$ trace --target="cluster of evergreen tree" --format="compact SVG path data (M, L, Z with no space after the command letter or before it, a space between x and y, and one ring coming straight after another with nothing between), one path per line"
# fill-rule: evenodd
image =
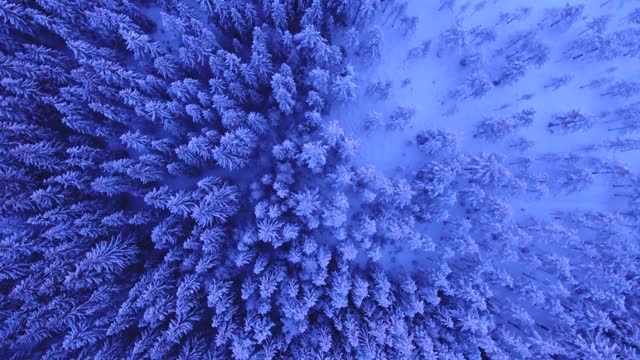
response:
M393 178L351 161L359 143L326 116L332 105L350 102L357 96L357 73L349 59L370 60L380 57L381 32L371 21L380 16L405 35L415 29L417 18L407 15L407 3L393 0L0 0L0 354L9 359L401 359L638 357L640 353L637 229L640 213L573 212L556 214L553 222L516 218L502 198L516 193L575 192L599 176L616 179L619 196L639 201L638 179L622 165L585 154L549 154L508 164L496 153L465 154L458 151L458 135L442 130L422 130L414 140L425 161L415 175ZM482 120L475 137L496 142L531 124L535 110L525 109L508 117ZM547 61L543 44L514 40L510 67ZM576 110L554 116L548 130L575 131L592 125L592 117ZM515 81L507 70L495 83L472 77L458 98L481 97L489 87ZM395 272L389 253L403 248L418 254L414 268ZM399 106L390 114L387 129L403 130L416 114L414 108ZM367 95L386 100L391 84L379 81L366 88ZM603 92L603 96L621 96L633 87L619 84ZM431 42L425 42L406 57L413 60L426 56ZM441 44L453 44L458 33L455 28L441 36ZM622 150L640 146L619 140L605 146ZM568 21L568 15L552 13L549 27ZM371 127L383 121L381 114L371 113ZM639 124L616 117L622 127ZM453 46L439 46L440 54L453 50Z

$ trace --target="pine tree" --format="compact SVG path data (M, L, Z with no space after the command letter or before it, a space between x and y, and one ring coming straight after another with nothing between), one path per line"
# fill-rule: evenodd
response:
M343 74L336 76L333 81L331 87L331 92L332 94L338 102L348 102L352 100L355 96L355 91L357 87L355 83L356 76L354 71L351 66L347 66Z
M85 256L76 266L75 271L69 274L65 280L67 286L78 288L83 288L87 286L93 286L100 285L106 281L111 279L122 271L129 265L133 263L137 250L130 239L118 236L106 241L100 242L89 252Z
M206 195L195 206L191 214L192 218L201 226L210 226L217 222L223 223L232 215L237 211L238 196L236 187L223 183L222 185L212 187Z
M127 49L133 52L136 58L141 58L145 55L149 55L153 58L157 58L160 53L160 48L157 42L151 41L148 35L138 33L134 31L122 29L119 32L122 37L126 43Z
M327 146L323 145L318 142L310 142L304 144L300 153L297 157L300 162L304 164L315 173L321 173L324 169L327 159Z
M287 16L285 6L285 4L281 3L281 0L273 0L271 7L271 16L276 28L281 31L286 30L288 26L287 20Z
M421 130L416 136L416 143L421 151L430 156L433 156L445 153L449 154L454 153L460 141L460 137L456 134L449 131L437 129Z
M223 135L218 146L213 151L212 155L213 157L219 165L230 170L233 170L244 167L248 162L251 155L256 145L256 136L248 129L240 127Z
M553 121L548 123L547 128L552 134L556 128L565 133L570 133L589 129L594 125L591 115L586 114L578 110L572 110L566 113L556 114Z
M624 80L615 83L608 87L604 92L599 95L602 96L618 96L626 98L629 98L640 92L640 83L636 82L624 81Z
M286 115L292 114L295 103L296 105L295 97L297 93L296 89L296 85L292 77L292 73L290 68L287 64L282 64L279 73L274 74L271 81L271 86L274 92L274 98L282 112Z

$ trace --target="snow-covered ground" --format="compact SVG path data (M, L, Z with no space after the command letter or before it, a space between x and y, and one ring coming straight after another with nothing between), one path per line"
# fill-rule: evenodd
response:
M547 9L566 5L553 0L501 1L486 1L440 10L436 4L427 5L421 0L411 0L406 14L420 17L415 33L405 37L401 30L392 27L393 20L389 10L376 21L385 33L381 60L374 65L359 63L360 59L354 59L359 77L359 95L354 102L334 109L331 118L340 120L346 130L359 139L361 148L355 161L362 164L373 164L386 174L409 173L425 162L424 155L417 151L414 141L416 132L425 129L448 129L461 135L460 150L472 154L495 151L510 156L525 156L534 158L542 153L575 151L589 145L600 145L623 134L611 130L602 115L632 102L622 97L601 96L603 88L581 87L596 79L629 80L639 79L635 59L620 58L610 61L585 61L568 59L562 54L569 42L585 30L587 22L593 18L607 14L613 17L609 23L608 32L627 26L625 19L637 3L632 1L587 2L580 18L568 28L546 26L538 31L538 38L550 49L549 58L540 68L528 67L525 75L513 84L493 87L484 97L446 102L446 95L463 82L465 69L459 63L459 56L454 52L437 55L439 33L457 24L466 31L478 25L495 30L496 40L482 45L483 66L489 76L495 78L496 70L493 59L495 50L503 46L508 37L521 30L536 29L545 18ZM618 202L607 179L598 178L590 188L570 195L549 194L538 200L527 198L514 198L510 202L514 209L545 216L554 210L589 209L613 209ZM526 108L534 108L536 112L533 124L529 128L520 129L518 135L533 141L533 146L521 154L507 151L506 140L496 144L473 138L474 127L485 117L510 115ZM397 106L407 106L416 108L416 116L405 131L395 131L384 128L367 132L362 131L365 117L370 110L382 113L386 119ZM595 124L591 129L570 134L550 134L546 128L553 115L574 109L578 109L593 116ZM367 84L373 80L392 81L389 99L377 101L366 95ZM637 151L619 152L614 153L606 150L593 153L599 157L620 161L637 170L639 165ZM407 52L427 40L432 40L429 54L423 59L406 61ZM501 13L517 13L524 8L529 8L528 15L509 24L497 25ZM568 83L555 90L547 86L554 77L570 77Z

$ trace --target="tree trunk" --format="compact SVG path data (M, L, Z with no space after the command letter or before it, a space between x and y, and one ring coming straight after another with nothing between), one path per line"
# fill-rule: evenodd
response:
M387 0L387 2L386 2L382 11L382 13L385 13L388 6L392 1L393 0Z
M522 331L521 328L510 320L508 320L507 323L511 325L515 328L520 331Z
M550 27L552 27L558 24L562 21L562 18L558 20L551 24Z
M545 326L541 324L535 323L535 325L547 331L550 331L549 328L548 328Z
M396 24L397 20L401 15L401 13L399 12L394 19L392 23L391 28L394 28L395 24Z
M633 126L624 126L626 127L612 128L608 129L608 131L627 130L625 129L633 128Z
M522 275L536 281L537 281L539 280L534 277L528 274L523 272Z
M359 14L361 10L361 6L362 4L359 5L357 9L353 20L352 22L352 26L356 26L355 25L358 19Z
M510 45L509 46L504 49L507 50L518 44L523 38L521 37L519 38Z

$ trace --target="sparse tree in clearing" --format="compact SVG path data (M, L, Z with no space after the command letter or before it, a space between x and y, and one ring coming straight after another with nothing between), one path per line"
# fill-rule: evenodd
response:
M389 96L390 91L392 87L391 81L384 81L381 80L372 82L368 85L366 90L366 94L372 97L378 101L386 100Z
M391 28L394 28L398 20L399 19L405 15L408 9L408 3L407 1L403 1L394 5L390 15L385 22L392 18Z
M624 139L618 138L615 140L609 141L605 146L608 150L615 151L625 152L629 151L640 150L640 139Z
M632 24L636 25L640 25L640 8L635 8L627 15L625 19Z
M594 180L594 176L591 170L579 169L574 169L573 171L563 174L565 176L554 176L553 180L560 189L562 191L568 193L572 193L581 191L587 188L592 184Z
M603 15L598 17L594 18L586 24L586 29L579 33L578 36L580 36L587 32L591 31L596 34L600 34L605 31L608 24L611 19L611 15Z
M632 231L634 227L625 223L625 218L620 214L616 212L607 212L586 210L588 211L572 212L558 212L554 214L554 219L558 220L575 229L584 229L592 231L608 237L618 236L628 231Z
M402 33L403 37L406 37L411 34L415 32L419 21L419 18L416 16L403 16L400 20L400 25L399 29Z
M431 46L431 40L429 39L424 41L419 45L409 50L405 58L404 63L425 58L428 54L430 50Z
M610 34L601 33L597 33L590 36L580 37L570 42L568 48L562 53L573 60L583 59L598 60L607 60L615 57L615 49L616 49L613 38Z
M435 155L444 153L447 154L455 153L457 146L461 139L459 135L449 131L437 129L421 130L416 136L416 142L420 150L428 155Z
M625 133L632 132L640 130L640 102L636 102L623 108L618 109L614 111L611 115L612 119L607 121L607 123L614 122L621 122L621 124L607 129L609 131L620 131Z
M492 87L492 83L488 77L487 74L482 71L478 70L474 71L466 78L464 86L464 91L467 95L463 99L467 99L471 97L480 98L487 94Z
M605 85L609 84L614 80L611 78L600 78L592 80L590 82L586 84L579 87L580 89L589 88L599 88Z
M513 35L509 36L503 47L497 50L496 53L498 55L503 55L509 51L518 47L525 43L530 42L535 40L536 36L536 32L533 30L523 30L515 32Z
M370 111L365 118L364 122L364 126L366 130L373 130L381 128L384 124L384 118L382 114L382 113L374 111Z
M456 1L457 0L440 0L440 4L438 8L438 11L447 10L452 10L455 5Z
M545 90L549 88L555 91L564 86L571 81L573 77L570 75L563 75L565 76L556 77L552 77L549 82L547 82L544 86Z
M640 82L622 80L614 83L606 89L604 93L600 94L600 96L617 96L625 98L629 98L639 93L640 91Z
M547 124L547 130L553 134L557 129L564 133L570 133L590 129L594 124L592 116L584 113L579 110L571 110L571 111L564 113L554 115L553 120Z
M380 60L382 52L382 47L384 44L384 33L379 26L375 26L369 30L361 43L357 53L362 57L368 60L371 60L375 62Z
M497 36L494 29L482 26L483 25L479 25L472 28L468 31L469 39L469 43L479 47L487 43L495 41Z
M437 57L440 57L446 53L452 51L456 51L459 56L462 52L466 45L466 31L459 25L457 25L452 27L441 32L438 41L438 48L436 54Z
M548 59L550 50L548 46L544 45L537 37L537 33L532 30L516 32L514 36L510 36L505 46L497 51L495 55L505 56L507 63L516 60L521 62L526 65L532 64L538 67L542 66Z
M502 140L519 128L531 126L536 111L534 109L530 108L529 109L525 109L508 117L488 117L478 124L474 133L474 138L480 138L494 142Z
M514 149L520 152L523 152L529 149L533 146L533 141L530 140L523 137L519 137L507 143L510 149Z
M612 196L629 199L633 204L640 204L640 187L636 187L628 189L628 191L624 193L616 193Z
M549 178L546 174L531 169L527 169L517 175L518 179L523 182L526 192L530 194L539 199L550 191L549 187L550 183Z
M518 127L526 127L530 126L533 122L533 118L536 113L535 109L531 108L527 108L513 115L512 117L514 120L518 125Z
M635 203L640 203L640 178L635 176L627 179L620 179L613 184L612 187L617 190L614 194L615 197L624 198L628 199ZM630 216L637 221L637 214Z
M391 114L389 118L388 127L393 130L404 130L408 126L411 119L415 116L416 112L415 108L412 107L398 106Z
M482 120L476 127L473 137L476 138L480 138L489 141L495 142L503 139L515 131L517 125L511 117L489 117Z
M614 32L610 37L612 43L611 56L614 57L630 57L635 58L640 55L640 29L633 27Z
M498 79L493 81L494 86L507 85L516 82L520 78L525 75L526 71L526 64L518 59L511 59L504 65L502 69L502 73Z
M382 8L382 13L384 14L387 10L389 6L390 5L396 2L394 1L396 0L380 0L382 4L383 3L384 4Z
M584 4L575 5L571 5L567 4L564 8L556 8L548 9L545 17L539 26L544 26L548 23L550 28L561 26L565 30L567 29L580 18L584 9Z
M527 43L527 45L518 51L508 56L519 58L525 64L530 62L538 67L542 66L548 59L550 51L549 47L538 41Z
M500 13L499 19L496 25L504 24L508 25L515 21L523 20L527 18L531 13L533 9L526 7L519 7L515 12L511 13Z
M464 50L461 57L459 61L460 66L470 68L474 71L479 68L483 67L483 61L482 54L475 48L469 47Z

